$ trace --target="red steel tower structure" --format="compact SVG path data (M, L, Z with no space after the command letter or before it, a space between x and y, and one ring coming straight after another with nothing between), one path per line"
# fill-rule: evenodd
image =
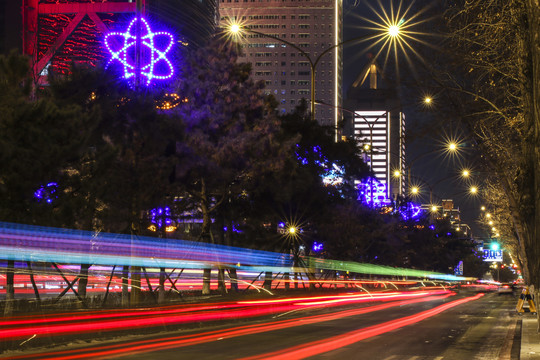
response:
M23 0L23 53L31 57L32 73L36 83L43 83L50 67L57 73L63 74L68 73L72 63L85 64L94 66L105 57L101 41L102 36L117 20L137 12L137 2L122 0L101 0L97 2L90 0ZM145 5L145 0L139 0L143 10Z

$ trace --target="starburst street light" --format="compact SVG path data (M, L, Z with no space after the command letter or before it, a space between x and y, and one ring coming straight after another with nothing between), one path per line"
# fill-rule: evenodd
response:
M388 27L388 33L390 37L395 37L399 36L400 31L400 27L397 25L392 25Z
M240 33L239 32L241 29L240 25L236 23L234 23L230 25L230 32L234 34Z

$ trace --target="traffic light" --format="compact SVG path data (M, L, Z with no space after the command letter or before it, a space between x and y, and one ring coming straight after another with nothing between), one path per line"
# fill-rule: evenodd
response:
M499 244L495 242L493 243L491 243L491 250L495 251L499 250Z

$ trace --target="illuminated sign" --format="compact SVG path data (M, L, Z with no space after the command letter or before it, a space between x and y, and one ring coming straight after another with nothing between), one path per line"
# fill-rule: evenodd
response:
M503 260L503 251L501 250L496 250L484 249L483 252L483 259L484 261L495 262L502 262Z
M138 73L140 76L145 78L145 84L149 86L153 79L162 80L172 78L174 71L172 64L166 55L172 48L174 41L172 34L167 32L152 32L151 28L146 20L142 18L134 18L129 25L126 32L111 32L105 36L105 45L111 55L108 65L115 62L119 62L123 69L125 79L135 79ZM137 55L137 43L140 43L140 51ZM139 63L137 66L137 58L139 54Z
M463 261L459 261L458 265L454 268L454 275L459 276L463 276Z

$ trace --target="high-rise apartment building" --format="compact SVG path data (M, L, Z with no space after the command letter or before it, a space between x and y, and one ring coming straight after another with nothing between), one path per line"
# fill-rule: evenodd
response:
M258 34L246 32L242 43L243 57L239 60L253 63L252 73L254 80L261 80L265 82L267 94L273 94L278 102L280 113L291 113L304 97L310 105L311 71L310 61L318 63L315 67L315 99L325 104L316 106L316 119L320 124L335 126L339 120L342 97L341 90L342 78L342 50L340 46L321 56L323 52L342 41L342 0L219 0L220 25L225 26L232 21L248 29L284 40L280 41ZM286 44L285 41L294 44L298 49ZM300 50L308 54L309 60Z

